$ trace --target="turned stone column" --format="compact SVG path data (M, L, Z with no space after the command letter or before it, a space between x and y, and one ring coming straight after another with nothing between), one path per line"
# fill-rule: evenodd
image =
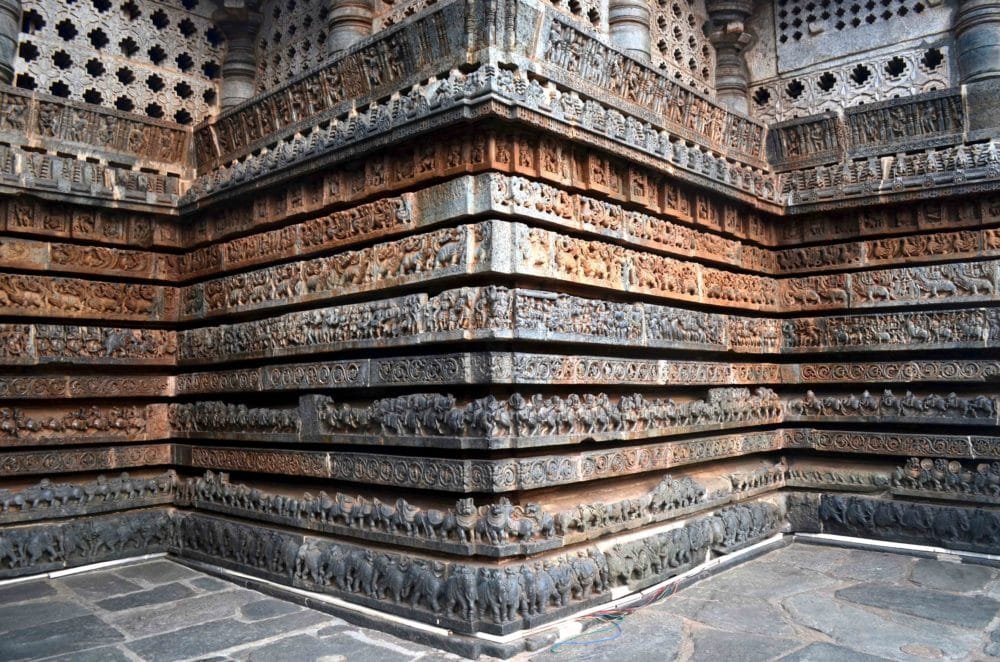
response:
M749 77L743 52L753 43L753 37L744 24L751 14L752 0L707 0L706 7L709 17L706 28L708 37L714 48L716 56L715 77L716 98L723 105L733 110L745 113L749 110Z
M969 127L972 131L1000 127L1000 105L996 102L1000 94L1000 0L960 0L956 11L954 27L955 45L960 82L965 88Z
M610 0L608 7L608 20L609 36L613 45L623 49L630 55L642 60L649 60L651 53L651 44L650 27L651 13L647 0Z
M13 66L17 51L20 28L22 8L20 0L0 0L0 83L12 83L14 71Z
M222 110L238 105L254 96L257 65L256 60L256 40L262 17L248 6L241 4L237 6L224 6L213 13L213 20L226 37L227 43L227 51L221 67L222 77L220 99Z
M326 51L328 56L342 51L371 34L374 11L372 0L330 0L330 9L327 20L327 28Z
M960 0L956 16L954 29L956 42L955 48L962 83L967 84L1000 77L1000 0Z

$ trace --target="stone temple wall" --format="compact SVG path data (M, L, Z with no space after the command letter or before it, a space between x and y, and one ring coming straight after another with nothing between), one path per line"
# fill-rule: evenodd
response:
M217 115L191 127L5 86L0 100L0 579L161 550L424 623L424 630L382 624L466 654L512 655L529 644L513 635L657 582L780 533L821 531L995 553L1000 542L1000 438L997 428L1000 255L1000 156L991 101L1000 64L988 56L997 43L999 7L983 3L956 19L952 52L962 53L961 85L779 122L741 113L731 63L746 41L735 28L712 30L714 97L704 96L658 65L648 20L613 2L597 24L564 7L529 0L446 1L405 9L391 22L371 4L327 6L324 61L278 75L258 48L276 24L265 6L211 15L228 39ZM711 23L734 26L713 3L707 3ZM754 91L743 76L743 104ZM258 89L262 70L276 76Z

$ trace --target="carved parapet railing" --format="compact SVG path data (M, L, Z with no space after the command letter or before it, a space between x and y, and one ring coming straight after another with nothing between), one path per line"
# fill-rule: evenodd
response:
M788 170L861 158L960 144L967 131L965 103L960 90L953 89L925 93L903 98L860 105L846 109L840 114L831 112L820 115L784 121L768 126L768 160L779 171Z
M777 203L774 179L762 162L736 161L717 150L698 144L688 145L685 138L669 133L665 119L636 108L627 115L610 104L583 100L569 86L542 85L535 75L486 64L469 73L454 69L440 77L413 86L403 94L353 110L342 108L336 113L328 113L322 125L312 120L287 140L260 152L243 156L241 161L226 163L196 179L181 202L193 203L252 181L277 181L280 172L295 165L323 158L329 161L353 158L368 151L360 148L372 140L389 140L389 131L417 124L425 131L465 122L483 114L526 122L552 131L552 122L581 129L578 138L602 149L625 154L645 165L752 203Z
M462 2L443 2L414 21L388 29L347 49L342 56L314 71L305 74L279 88L257 96L242 104L195 128L195 151L199 173L203 174L261 148L270 147L344 113L390 92L394 92L422 79L440 74L464 62L466 50L466 4Z
M350 157L349 148L413 124L427 130L432 120L452 124L469 118L463 107L496 99L509 109L487 105L479 112L547 124L513 112L518 106L585 130L579 138L596 134L600 139L656 155L648 161L661 165L663 158L700 182L709 182L724 193L774 202L774 187L763 159L764 125L728 111L712 101L680 85L655 68L634 61L583 31L559 40L555 49L547 47L548 33L538 24L534 45L542 62L559 53L559 44L566 43L566 54L587 45L587 66L570 63L561 56L544 65L516 53L488 48L478 51L477 70L463 74L454 69L465 62L468 34L455 28L463 24L466 10L460 3L444 3L402 25L353 46L346 55L266 95L258 97L198 128L195 137L200 177L183 201L192 203L282 170L309 160ZM554 14L531 9L532 20L556 21ZM609 67L593 65L597 61L617 63L621 72L609 75ZM586 101L575 91L582 86L593 89ZM509 0L503 9L508 12L524 0ZM516 58L519 70L512 73L506 59ZM486 36L483 43L491 46L494 36ZM557 23L567 30L578 30L569 24ZM632 88L621 87L622 83L635 80ZM437 58L427 54L440 48Z
M839 201L873 196L898 195L904 198L927 197L919 192L945 187L961 191L995 190L1000 176L1000 149L991 137L970 135L965 99L959 90L944 90L848 108L840 114L832 113L781 122L771 126L768 135L768 158L778 173L780 192L786 200L786 211L794 212L831 205Z
M744 114L735 112L677 82L665 72L612 46L592 29L567 19L554 10L521 0L509 0L509 6L518 5L518 11L532 9L534 41L518 43L512 50L520 66L571 87L582 95L602 100L613 99L643 120L662 126L674 137L694 142L729 158L759 167L763 165L764 125ZM586 102L576 97L575 102L583 108ZM565 99L562 104L574 103L573 99Z
M72 153L82 160L89 160L107 167L110 163L155 171L163 175L169 174L187 180L193 175L190 158L191 129L182 125L14 88L0 84L0 141L7 145L47 150L51 153Z
M62 200L71 199L105 205L152 210L165 213L174 212L184 187L179 177L135 170L68 157L43 153L28 148L14 147L0 144L0 190L7 192L29 192L40 197L57 197Z

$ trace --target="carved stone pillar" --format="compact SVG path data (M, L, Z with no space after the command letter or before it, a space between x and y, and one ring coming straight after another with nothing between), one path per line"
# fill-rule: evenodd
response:
M374 9L372 0L330 0L330 9L327 20L328 32L326 43L326 51L329 56L340 52L371 34Z
M995 101L1000 93L1000 0L960 0L954 23L955 49L961 84L966 85L966 100L970 130L987 129L1000 126L1000 105Z
M971 83L992 78L1000 78L1000 0L961 0L956 15L954 30L955 34L958 65L962 83Z
M608 22L610 41L616 46L623 49L629 54L642 60L649 60L651 53L651 44L650 27L651 13L647 0L610 0L608 7Z
M22 7L20 0L0 0L0 83L11 83L13 79L13 65L18 46L18 39L20 28Z
M751 0L707 0L706 7L709 17L707 28L707 35L715 50L716 55L715 78L716 99L722 104L733 110L746 113L749 107L749 77L743 53L753 43L753 36L744 25L751 12L752 4Z
M213 13L213 20L226 36L227 50L221 69L222 77L220 99L222 109L233 107L251 98L255 94L256 64L256 40L262 17L246 4L239 6L225 6Z

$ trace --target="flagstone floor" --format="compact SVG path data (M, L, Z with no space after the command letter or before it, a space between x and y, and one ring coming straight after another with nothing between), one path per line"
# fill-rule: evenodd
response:
M626 617L618 626L589 631L574 641L517 658L537 662L565 660L611 660L615 662L685 660L712 662L771 660L848 662L874 660L1000 660L1000 573L996 568L888 553L794 543L714 576ZM0 660L120 661L129 660L170 661L174 660L376 662L458 660L462 658L349 624L338 618L234 585L163 558L104 570L0 586Z

